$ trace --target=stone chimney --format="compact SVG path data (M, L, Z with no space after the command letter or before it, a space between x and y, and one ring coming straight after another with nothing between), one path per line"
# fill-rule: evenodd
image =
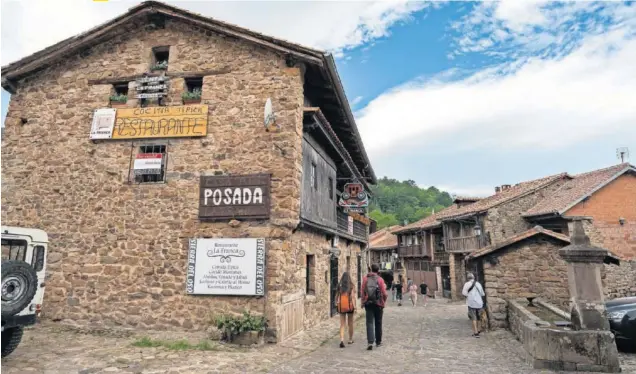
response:
M505 191L511 188L511 185L507 184L501 186L501 191Z
M495 189L495 194L497 194L501 192L501 188L498 186L496 186Z

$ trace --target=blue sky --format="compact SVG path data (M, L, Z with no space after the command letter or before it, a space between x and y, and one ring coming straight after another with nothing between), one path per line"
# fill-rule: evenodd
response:
M583 2L553 3L520 0L485 3L463 2L218 2L169 1L174 5L275 36L333 52L366 147L377 175L412 180L423 186L433 185L460 195L486 195L493 192L496 185L509 184L564 171L576 173L617 163L615 149L626 145L636 155L636 2ZM2 1L2 65L121 14L138 1L102 3L34 0L18 2ZM9 96L2 91L2 117L3 123Z

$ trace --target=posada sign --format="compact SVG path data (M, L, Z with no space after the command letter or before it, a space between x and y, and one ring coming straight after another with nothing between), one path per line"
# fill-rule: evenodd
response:
M205 221L233 219L268 219L270 215L270 174L254 174L252 175L226 176L202 176L200 182L200 192L199 219Z

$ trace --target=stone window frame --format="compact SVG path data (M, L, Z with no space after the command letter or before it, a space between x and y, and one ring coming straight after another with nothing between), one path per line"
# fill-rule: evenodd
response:
M148 185L167 184L167 176L169 156L169 142L165 141L143 141L145 142L131 143L131 159L129 167L129 175L128 182L129 184L144 185ZM134 173L133 163L136 155L140 153L142 148L147 148L150 147L159 147L159 151L163 148L163 152L143 152L146 153L163 153L161 180L149 180L144 181L143 178L137 178ZM148 178L152 179L156 178Z
M168 46L163 45L165 46L156 46L152 48L152 54L151 67L161 61L165 61L169 64L170 48L169 44ZM161 60L158 55L162 55L165 54L165 59L161 58Z
M306 254L306 295L316 295L316 260L314 254Z

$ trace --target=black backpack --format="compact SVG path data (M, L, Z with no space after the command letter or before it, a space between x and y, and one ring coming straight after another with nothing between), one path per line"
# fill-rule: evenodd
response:
M379 286L378 279L378 275L368 276L366 284L367 303L379 304L381 296L381 292Z

